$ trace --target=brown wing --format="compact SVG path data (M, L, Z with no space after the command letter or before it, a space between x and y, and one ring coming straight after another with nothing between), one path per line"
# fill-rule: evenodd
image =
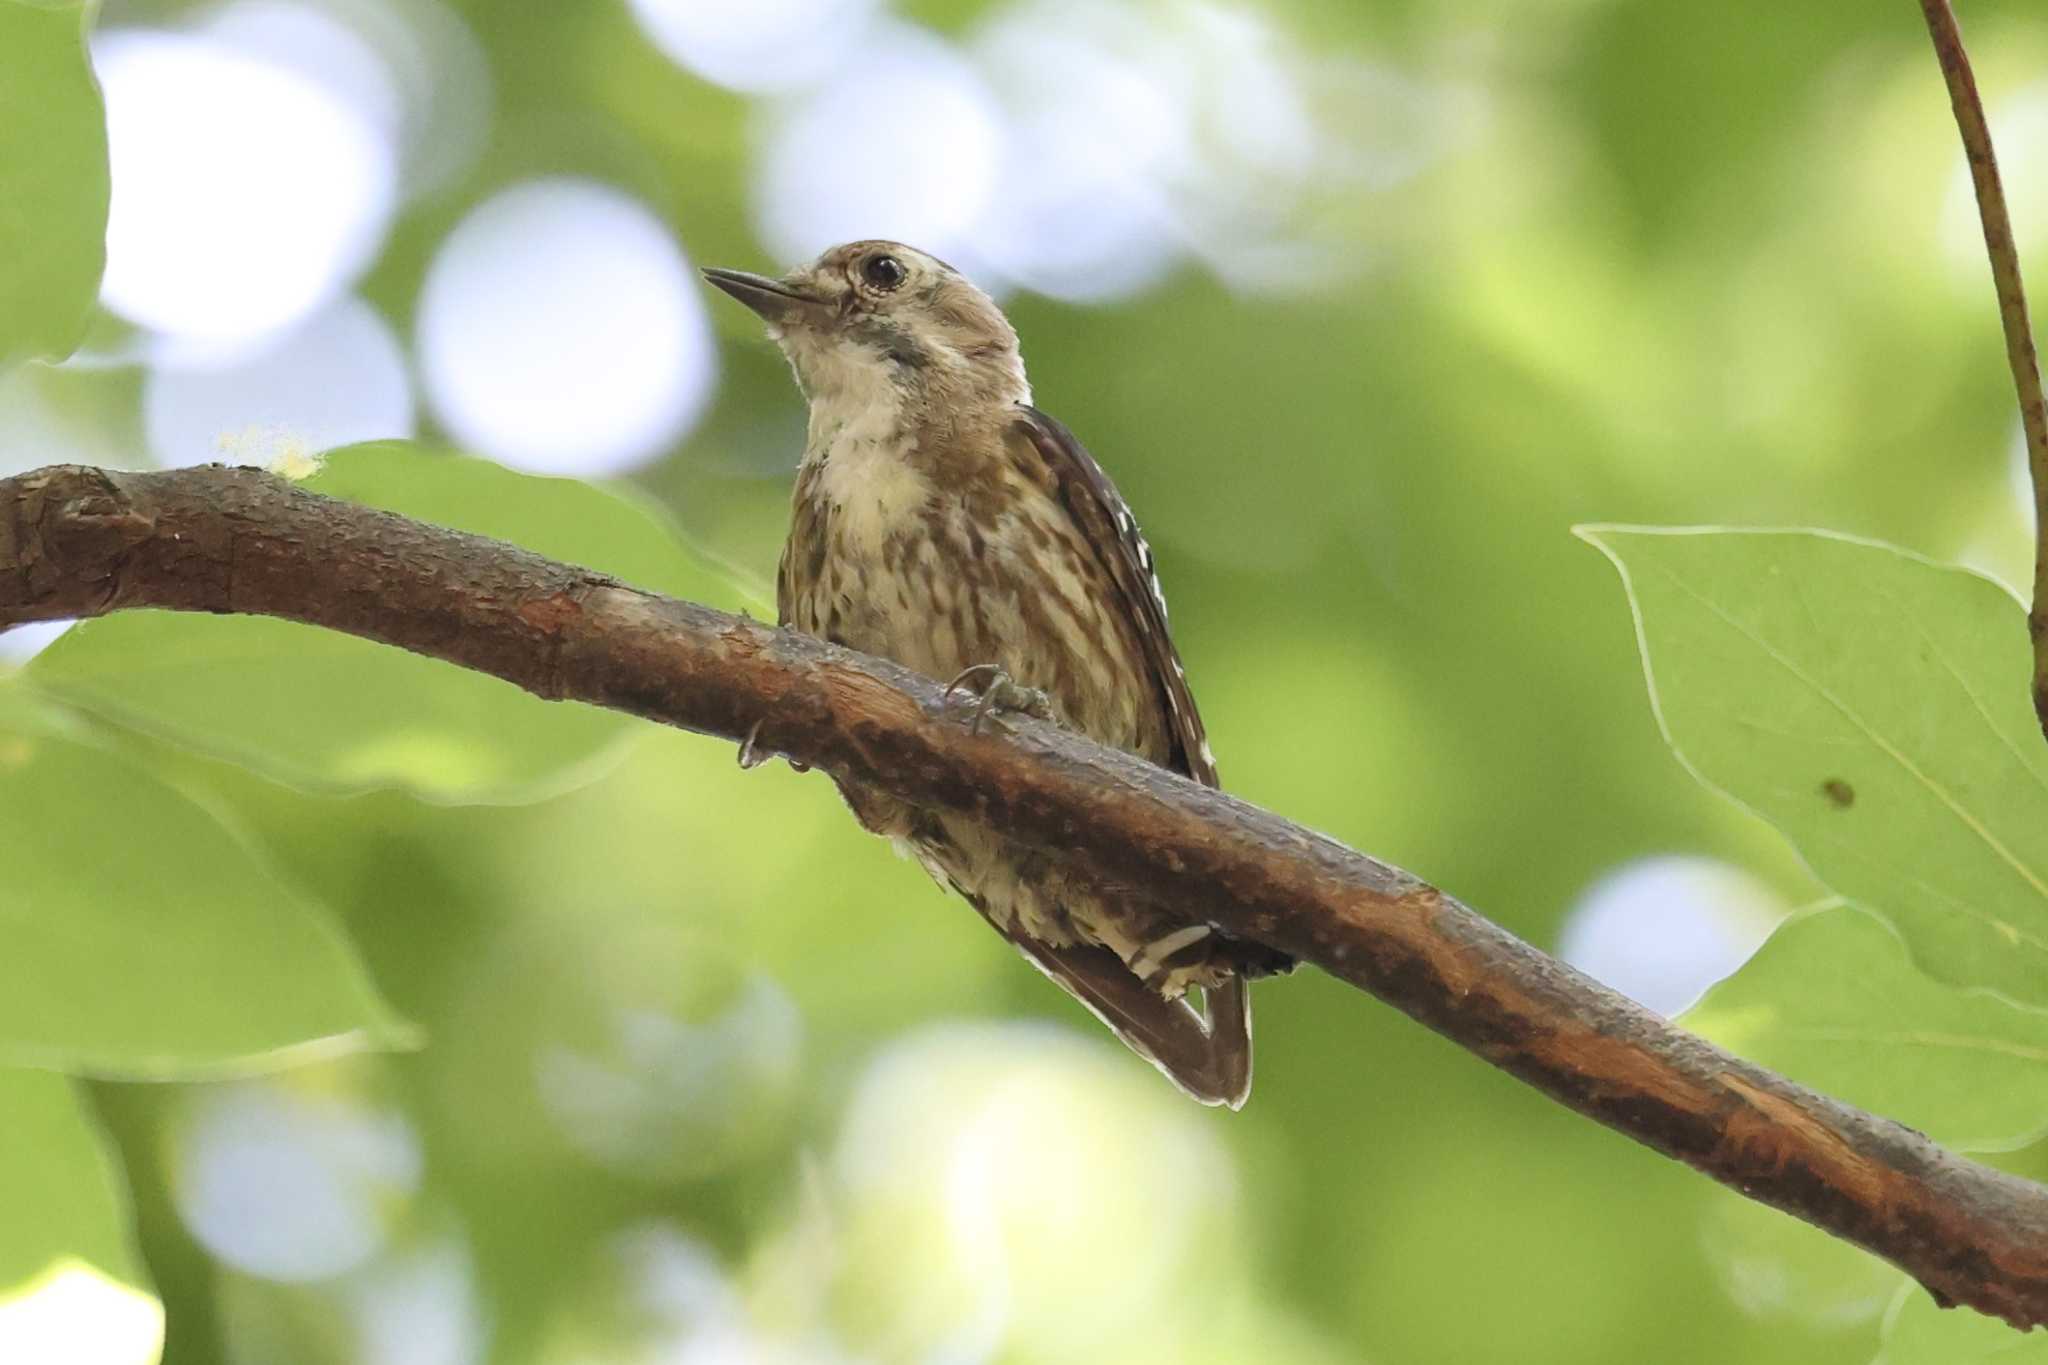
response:
M1142 645L1168 720L1174 750L1169 766L1207 786L1220 786L1205 730L1168 628L1166 603L1153 566L1152 553L1128 507L1107 474L1064 425L1039 410L1025 406L1019 423L1056 479L1060 498L1112 577Z
M1030 960L1112 1028L1135 1051L1150 1060L1187 1093L1205 1103L1240 1107L1248 1096L1251 1078L1251 1022L1248 984L1239 975L1207 993L1202 1014L1183 1001L1163 999L1132 974L1112 952L1092 947L1051 947L1009 931L1005 933ZM1018 422L1055 478L1059 497L1109 573L1140 639L1173 738L1170 767L1208 786L1219 786L1214 758L1169 630L1164 596L1153 567L1151 551L1129 509L1107 474L1061 422L1026 405Z
M1090 945L1053 946L997 927L1033 964L1109 1026L1129 1048L1152 1063L1183 1092L1205 1104L1240 1109L1249 1095L1251 1076L1249 986L1239 977L1208 993L1207 1019L1184 1000L1165 1000L1140 981L1111 950Z

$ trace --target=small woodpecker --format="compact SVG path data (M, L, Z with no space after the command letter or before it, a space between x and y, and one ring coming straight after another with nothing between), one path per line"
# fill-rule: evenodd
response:
M791 527L776 579L780 625L892 660L941 682L986 679L982 703L1026 710L1214 787L1215 763L1171 635L1151 552L1110 478L1064 426L1033 407L1015 330L990 298L946 263L899 243L871 240L841 245L781 279L708 268L707 280L763 317L809 403L808 437L793 489ZM998 932L1196 1100L1241 1107L1252 1076L1249 979L1290 969L1291 958L1139 898L1070 877L1057 859L966 817L920 810L872 787L842 781L841 791L864 828L891 839L979 911ZM1191 986L1203 991L1202 1012L1184 998Z

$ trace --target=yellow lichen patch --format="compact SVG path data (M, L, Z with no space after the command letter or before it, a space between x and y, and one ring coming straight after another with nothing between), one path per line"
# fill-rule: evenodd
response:
M261 466L271 473L295 481L301 481L319 472L324 458L303 433L278 425L253 425L236 431L223 433L216 442L216 447L226 460L237 464Z

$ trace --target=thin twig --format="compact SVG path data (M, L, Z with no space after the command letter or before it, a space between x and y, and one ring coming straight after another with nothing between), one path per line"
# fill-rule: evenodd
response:
M0 481L0 625L142 607L271 615L337 629L493 674L546 698L582 700L780 754L932 808L968 814L1066 859L1078 872L1171 904L1246 939L1268 943L1378 997L1584 1115L1897 1264L1945 1302L1961 1302L2024 1327L2048 1323L2048 1189L1951 1155L1902 1125L1850 1108L1710 1046L1520 941L1436 888L1329 839L1165 770L1021 716L976 734L969 706L948 706L939 684L883 661L684 602L665 599L510 546L317 495L257 471L211 467L147 474L55 467Z
M2048 733L2048 410L2014 236L1985 111L1950 0L1920 0L1945 80L1971 172L1998 300L2008 356L2022 417L2035 502L2037 550L2032 607L2028 618L2034 653L2034 703L2044 733Z

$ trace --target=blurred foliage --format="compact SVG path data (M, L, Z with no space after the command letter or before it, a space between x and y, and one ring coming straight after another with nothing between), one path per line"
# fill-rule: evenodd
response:
M28 676L42 691L117 722L237 761L291 785L338 791L403 786L433 800L498 801L528 799L599 775L635 722L622 715L578 705L551 705L506 683L341 634L275 620L195 620L158 612L136 612L81 624L36 658ZM503 541L663 592L736 610L739 596L696 563L637 494L514 473L482 461L424 451L405 442L381 442L332 452L305 481L310 489Z
M0 258L9 264L0 274L0 368L26 357L67 357L82 336L103 267L108 193L105 120L85 49L88 7L84 2L37 5L17 2L0 5L0 53L8 54L4 80L0 80Z
M6 1235L0 1238L0 1283L15 1287L80 1267L147 1295L150 1282L135 1254L121 1178L75 1081L48 1071L0 1068L0 1111L7 1119L0 1127L0 1205L8 1210Z
M211 1074L288 1049L311 1055L402 1041L407 1033L380 1003L324 911L295 897L203 802L192 799L146 767L43 720L16 684L0 686L0 818L14 852L8 865L9 951L0 961L0 1062L111 1076L163 1078ZM152 913L138 921L134 907L147 904ZM108 841L110 827L133 836Z
M1261 988L1259 1088L1240 1116L1184 1105L950 900L856 829L821 776L736 768L729 748L519 696L488 680L269 622L133 618L80 630L0 694L6 984L23 1026L91 1026L40 1059L96 1073L190 1075L340 1030L392 1031L321 917L338 917L382 995L426 1034L422 1051L336 1058L266 1078L140 1085L0 1071L5 1204L51 1215L0 1220L0 1265L19 1280L62 1254L139 1283L88 1118L113 1139L176 1362L752 1359L1848 1362L2010 1358L2007 1329L1904 1292L1879 1322L1898 1275L1582 1121L1360 995L1308 973ZM1538 5L1276 2L1252 7L1308 44L1402 76L1436 137L1417 171L1324 205L1316 239L1352 242L1338 269L1288 293L1248 292L1193 264L1110 308L1011 298L1040 401L1081 432L1143 514L1231 790L1419 871L1547 945L1582 890L1621 863L1672 850L1740 863L1800 903L1828 888L1889 919L1912 953L1850 908L1800 919L1695 1015L1727 1043L1957 1140L2002 1149L2036 1134L2038 1018L1966 987L1990 980L2038 1004L2038 977L1982 944L1935 955L1943 895L2025 926L2040 913L1871 741L1825 747L1781 733L1820 713L1718 621L1740 620L1892 725L1880 732L2007 849L2032 847L2041 739L2024 720L2021 612L1982 581L1846 542L1608 539L1634 573L1659 694L1684 757L1789 834L1716 797L1665 757L1613 576L1566 529L1583 520L1826 525L2024 580L2030 533L2012 483L2014 428L1988 285L1940 81L1912 6L1563 0ZM523 176L566 171L620 185L657 209L694 260L760 267L749 180L774 111L670 65L618 5L463 4L494 86L492 138L471 170L408 204L361 288L394 323L410 319L434 246L474 203ZM698 562L772 569L803 419L784 364L730 309L716 408L624 498L408 447L344 452L320 486L712 600L736 600ZM0 4L0 358L70 348L106 183L73 8ZM7 469L71 454L135 460L138 378L131 367L28 371L61 444L0 453ZM2048 28L2023 0L1983 0L1965 15L1996 120L2042 99ZM1946 876L1918 906L1854 875L1872 850ZM897 11L948 35L974 32L999 4L916 0ZM1874 1019L2000 1042L1934 1052L1874 1036ZM190 6L110 1L101 22L176 22ZM2045 268L2041 215L2020 214L2029 265ZM2016 188L2048 153L2007 144ZM666 538L639 500L658 501L698 558ZM2025 1175L2048 1173L2038 1145L1998 1158Z

